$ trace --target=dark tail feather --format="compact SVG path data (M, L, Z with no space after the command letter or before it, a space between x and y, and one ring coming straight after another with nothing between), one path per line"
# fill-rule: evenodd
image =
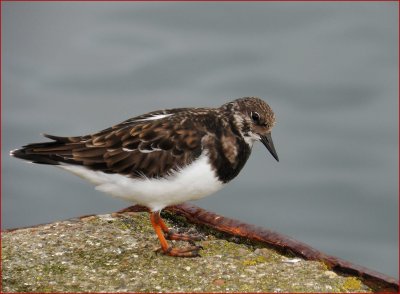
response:
M90 135L85 136L67 137L57 136L43 133L42 135L45 137L60 143L77 143L90 138Z
M32 162L32 163L43 164L59 165L59 162L56 160L50 158L53 156L48 156L33 154L28 154L24 152L24 149L18 149L10 152L10 155L14 157L26 160Z
M30 145L28 145L18 149L12 150L10 153L11 156L29 161L35 163L42 164L46 164L57 165L59 164L59 160L57 160L57 156L45 154L41 154L33 153L31 149L27 147Z
M44 136L55 141L49 142L37 143L29 144L19 149L12 150L10 153L11 156L33 162L33 163L44 164L58 165L62 162L72 162L72 151L73 147L70 145L75 145L76 148L79 144L73 144L75 137L60 137L44 134Z

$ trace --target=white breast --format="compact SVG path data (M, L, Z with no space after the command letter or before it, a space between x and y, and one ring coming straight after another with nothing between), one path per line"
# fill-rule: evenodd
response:
M117 174L109 174L98 171L94 171L90 170L85 167L76 165L60 165L58 166L73 173L95 184L97 190L110 194L116 197L143 205L149 207L152 211L156 211L170 205L179 204L186 201L199 199L207 196L219 190L223 187L223 183L219 181L211 167L208 157L204 154L191 164L183 168L164 178L157 179L139 178L135 179Z

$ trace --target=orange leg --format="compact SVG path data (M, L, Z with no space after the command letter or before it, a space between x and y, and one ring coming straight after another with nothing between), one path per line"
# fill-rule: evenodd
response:
M159 215L158 225L159 224L161 228L164 233L166 239L169 240L179 240L186 241L194 245L194 241L200 241L204 239L199 235L195 235L181 234L173 232L171 229L169 229L165 223Z
M171 231L170 230L162 219L160 215L159 216L159 225L160 225L163 232L167 234Z
M161 244L161 249L165 252L168 250L169 246L165 238L162 230L162 226L159 223L159 219L161 219L159 212L151 212L150 215L151 224L152 224L155 231L158 237Z
M171 256L184 257L198 257L199 255L198 251L201 249L201 246L192 246L184 248L174 248L168 245L165 237L163 232L169 233L168 228L162 220L159 211L150 213L150 219L154 229L160 241L161 245L161 249L163 253Z

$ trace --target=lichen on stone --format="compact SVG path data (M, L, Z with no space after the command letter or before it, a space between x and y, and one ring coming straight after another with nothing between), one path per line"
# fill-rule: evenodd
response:
M372 292L367 286L354 277L344 277L329 271L322 262L301 260L294 262L286 262L293 257L283 255L270 248L250 242L245 239L234 237L202 227L189 224L185 219L171 214L165 215L168 223L174 230L203 235L204 240L196 243L204 247L199 258L175 258L155 252L159 245L158 240L149 221L148 213L122 213L86 217L79 220L62 221L36 227L3 232L2 237L2 280L3 292ZM175 246L182 247L188 244L181 241L169 241Z
M347 292L351 292L356 291L360 288L362 284L360 280L355 277L347 277L343 284L343 290Z

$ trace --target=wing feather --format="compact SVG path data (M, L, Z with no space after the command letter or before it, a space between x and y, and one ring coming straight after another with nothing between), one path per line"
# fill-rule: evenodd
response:
M62 137L50 135L44 135L56 142L32 144L31 152L40 154L55 161L83 165L90 169L102 171L109 173L122 173L132 177L138 177L145 176L149 178L166 176L176 170L189 164L201 154L202 148L201 139L207 132L207 128L197 119L181 119L187 109L174 109L167 111L158 111L127 120L119 124L91 135L87 135L79 137ZM159 120L156 116L161 117Z

